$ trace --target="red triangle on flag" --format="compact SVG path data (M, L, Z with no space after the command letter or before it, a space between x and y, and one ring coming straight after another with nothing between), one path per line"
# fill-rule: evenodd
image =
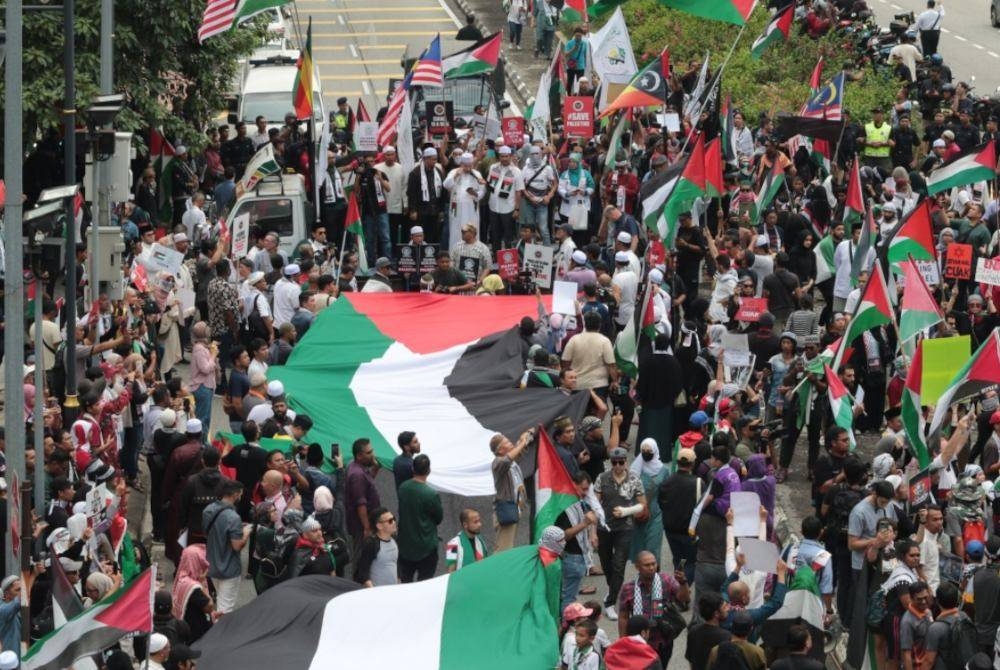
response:
M696 185L701 191L705 191L706 177L706 162L704 138L700 132L686 164L681 178L686 180Z
M554 494L576 495L576 487L565 465L557 453L543 425L538 427L537 474L536 488L541 490L548 489Z
M502 33L498 32L492 39L473 50L471 55L476 59L488 64L492 67L496 67L500 55L502 40Z
M721 148L721 140L718 136L706 145L704 157L705 185L708 192L716 197L720 197L725 193L725 189L722 153Z
M974 381L985 382L992 384L1000 380L1000 331L994 330L989 340L975 358L970 366L965 382Z
M95 615L95 621L102 623L110 627L125 631L146 632L152 632L152 600L151 595L153 591L152 569L147 569L132 581L124 590L106 609Z
M991 139L986 145L983 150L978 153L975 158L976 162L984 166L995 170L997 167L997 159L995 141Z

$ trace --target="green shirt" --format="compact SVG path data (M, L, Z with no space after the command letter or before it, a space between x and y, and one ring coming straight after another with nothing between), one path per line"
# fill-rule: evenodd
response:
M438 544L437 527L443 520L443 509L441 501L437 493L425 483L410 479L401 485L398 492L399 512L399 526L397 540L400 558L412 561L421 560L436 550Z
M954 220L951 225L958 230L958 233L956 241L972 245L977 251L981 247L988 247L991 240L991 234L987 226L982 222L973 227L968 219L963 219Z

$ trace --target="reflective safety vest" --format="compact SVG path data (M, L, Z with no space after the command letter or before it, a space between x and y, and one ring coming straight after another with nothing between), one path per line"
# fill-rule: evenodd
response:
M878 147L868 146L872 143L877 142L888 142L891 131L891 126L884 121L880 127L876 128L873 122L869 122L865 127L866 139L866 146L864 150L865 157L882 158L889 158L891 147L887 145Z

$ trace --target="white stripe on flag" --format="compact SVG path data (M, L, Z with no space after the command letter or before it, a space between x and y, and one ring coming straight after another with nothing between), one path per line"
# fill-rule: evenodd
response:
M409 670L438 670L440 663L442 624L448 584L452 575L404 585L386 586L349 592L332 599L325 607L319 641L309 670L326 670L333 665L344 668L405 668ZM374 616L359 616L360 613L374 613Z
M203 43L208 38L229 30L235 17L235 0L209 0L204 13L202 23L198 30L199 43Z

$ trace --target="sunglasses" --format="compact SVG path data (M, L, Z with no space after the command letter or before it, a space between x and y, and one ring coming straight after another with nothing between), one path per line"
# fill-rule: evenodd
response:
M611 463L614 465L621 464L625 464L625 459L611 459Z

